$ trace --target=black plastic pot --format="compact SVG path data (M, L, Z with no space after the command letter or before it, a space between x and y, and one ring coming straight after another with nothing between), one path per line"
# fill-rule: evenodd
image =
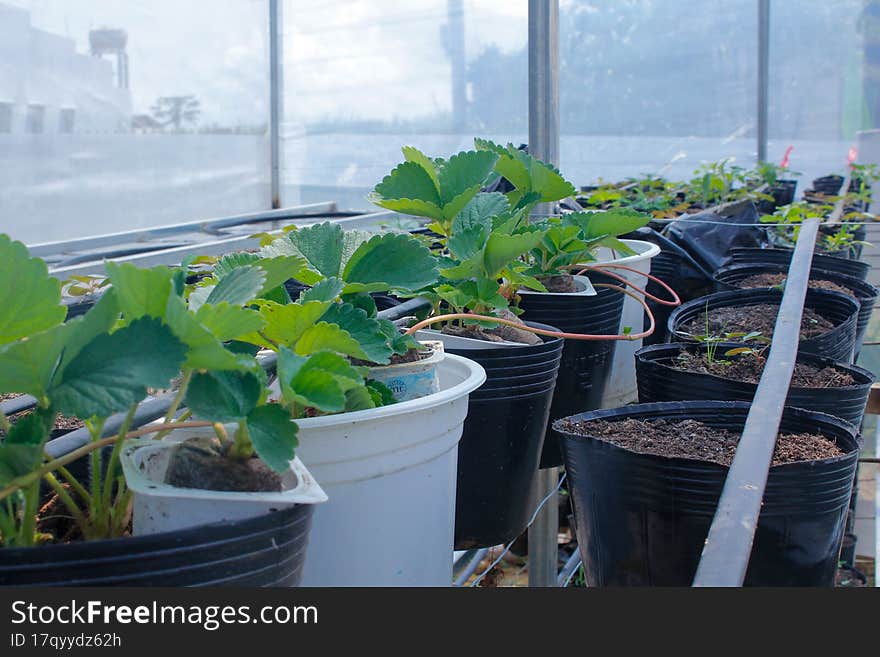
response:
M205 525L185 530L136 537L25 548L5 548L0 551L0 586L216 586L281 587L298 586L301 578L314 505L298 505L293 507L246 520Z
M838 195L842 187L844 180L843 176L833 174L813 179L812 186L812 191L832 196Z
M839 226L820 224L817 242L816 252L835 257L853 260L860 260L863 250L863 243L867 237L867 229L864 223L855 225L852 234L854 242L848 249L829 253L819 247L825 236L833 236L840 230ZM846 213L860 211L856 208L847 208Z
M791 249L768 249L739 247L731 250L729 264L775 264L789 266L793 252ZM864 281L867 277L870 270L870 265L862 261L822 254L813 254L812 266L818 269L839 273L854 277Z
M799 353L812 354L843 362L851 362L852 358L859 307L859 303L848 295L825 290L808 289L804 306L813 310L833 323L835 327L823 334L799 342ZM758 289L715 293L689 302L675 309L669 317L667 328L670 341L677 341L693 343L698 341L683 332L679 332L679 327L702 314L706 310L735 306L747 306L759 304L770 304L778 306L781 302L782 291L774 289Z
M550 413L550 420L580 412L599 408L610 375L616 341L598 341L566 340L564 347ZM522 319L554 325L564 332L603 335L618 334L625 295L617 289L596 287L597 296L527 294L521 295L520 308L524 311ZM554 437L548 432L541 455L540 468L556 467L562 464L562 454ZM621 285L614 279L591 271L589 277L592 283ZM633 327L636 332L641 327Z
M790 179L780 179L773 184L766 193L774 198L771 200L762 200L757 203L757 207L759 214L770 214L778 208L792 203L795 197L798 181Z
M563 347L563 339L546 337L541 345L470 350L447 348L447 352L464 356L479 363L486 371L487 381L469 396L468 412L458 450L458 471L456 500L455 549L488 547L508 542L523 532L533 511L532 487L537 472ZM539 323L540 328L554 329Z
M553 425L562 442L584 571L589 586L691 586L728 469L718 464L688 459L638 454L597 439L558 431L558 422ZM846 454L836 458L771 467L745 582L749 585L780 586L833 586L854 472L857 465L858 449L854 427L836 417L788 407L783 414L781 432L817 432L836 441ZM577 420L668 419L672 421L694 419L715 427L741 432L750 406L745 402L695 401L635 405L617 409L596 411L576 416Z
M880 290L867 282L858 278L836 272L822 270L814 267L810 272L810 280L822 280L831 282L851 290L860 305L856 327L855 354L859 353ZM777 274L787 274L787 266L779 264L757 264L755 265L733 265L721 268L715 272L716 286L716 291L728 291L740 289L739 282L751 276L768 273Z
M705 344L672 343L645 347L636 352L636 368L640 403L686 400L710 400L751 401L755 395L757 384L733 380L710 374L686 371L674 367L672 361L681 353L686 350L692 353L705 353L710 347ZM822 367L830 366L850 374L856 382L853 386L818 388L791 388L785 405L821 412L841 418L859 428L871 386L876 379L872 373L859 367L812 355L800 354L796 362ZM715 346L719 355L742 344L728 343ZM743 356L733 355L725 358L735 359Z

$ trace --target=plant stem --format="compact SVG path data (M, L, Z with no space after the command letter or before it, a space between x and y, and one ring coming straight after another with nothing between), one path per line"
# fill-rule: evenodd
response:
M25 500L24 511L22 523L21 535L24 542L24 546L32 546L34 542L36 527L36 518L38 510L39 496L39 480L31 484L30 489L24 493Z
M164 423L168 424L172 422L176 413L186 394L190 382L194 373L193 369L189 368L184 371L180 386L164 419ZM170 429L157 433L156 440L160 440L166 436Z
M85 536L87 536L89 528L87 519L80 508L72 497L60 482L56 479L52 473L46 473L43 478L47 481L55 493L68 509L72 515L75 521Z
M111 514L111 536L116 537L121 536L126 529L130 518L130 511L132 495L132 491L126 488L122 494L118 496Z
M124 420L117 435L118 440L115 442L107 468L105 475L102 504L102 509L109 509L111 504L111 500L115 470L119 460L119 455L124 442L123 438L127 433L138 407L137 402L130 407L129 411Z
M80 483L78 479L63 466L59 466L57 470L61 475L69 486L79 495L82 500L88 500L90 496L88 490Z
M0 547L7 546L12 546L14 543L15 529L16 525L14 511L11 504L11 500L7 499L4 508L0 509Z
M97 449L91 452L90 460L91 468L90 474L91 488L91 493L89 497L89 513L92 518L100 517L100 503L102 499L102 478L101 457L100 453ZM104 420L100 420L97 424L93 425L87 421L86 425L91 435L91 444L95 444L100 441L100 437L103 430Z
M0 502L18 490L41 478L48 472L52 472L56 469L115 442L120 436L114 436L91 442L59 458L45 464L41 468L16 478L0 491ZM156 425L128 433L125 437L132 438L151 434L163 430L163 425ZM213 423L206 421L194 421L175 424L173 429L205 427L212 427Z
M253 449L251 444L248 430L245 421L240 421L238 427L233 436L234 440L234 444L229 454L234 458L243 460L251 457L253 453Z

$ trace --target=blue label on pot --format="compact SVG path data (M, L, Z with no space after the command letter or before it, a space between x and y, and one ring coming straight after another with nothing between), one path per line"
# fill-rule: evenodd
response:
M436 376L436 369L432 367L426 371L406 373L396 373L386 377L383 372L374 369L371 373L371 378L375 379L386 385L391 390L398 401L406 401L430 395L439 391L439 383Z

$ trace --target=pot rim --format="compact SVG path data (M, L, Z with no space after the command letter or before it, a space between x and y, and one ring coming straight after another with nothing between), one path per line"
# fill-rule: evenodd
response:
M445 352L443 363L467 374L461 382L449 388L441 388L439 392L415 399L377 408L295 420L300 429L310 429L363 421L375 420L418 412L448 403L479 388L486 381L486 373L482 366L472 360Z
M292 488L276 492L224 491L179 487L151 479L138 468L138 459L146 457L155 452L169 450L181 442L193 439L205 433L205 429L192 429L185 432L178 431L179 436L172 435L160 441L148 438L127 440L120 455L120 461L128 488L137 494L152 497L192 499L210 501L221 503L225 500L241 502L250 501L257 503L276 502L286 504L319 504L329 500L326 494L297 456L290 463L290 470L296 478L296 485ZM227 425L228 430L234 430L234 425Z
M637 452L591 435L576 434L557 428L558 423L571 417L589 416L589 421L607 419L611 421L633 417L637 419L665 419L668 415L665 410L713 410L721 412L728 410L744 410L743 426L752 402L737 401L689 400L682 401L653 402L629 405L625 407L614 409L600 409L558 419L553 421L552 428L563 440L577 440L598 442L611 449L627 453L639 458L658 459L668 463L695 463L722 468L727 471L730 467L713 461L677 456L670 456ZM850 450L838 456L795 462L772 466L771 471L792 466L801 466L806 463L835 464L850 459L858 459L859 448L857 429L845 420L822 412L789 406L785 406L783 415L797 415L814 421L817 432L827 437L827 433L817 421L821 420L826 427L831 425L848 434L853 446Z
M679 372L696 376L709 377L713 379L757 388L758 384L720 376L712 373L696 372L673 367L663 362L659 359L649 358L652 352L658 352L665 348L678 348L678 353L690 350L695 347L702 351L703 344L693 343L671 342L645 346L636 352L635 356L638 361L670 369ZM796 363L812 364L808 362L812 358L829 361L828 365L851 374L855 373L867 379L865 383L857 383L846 386L837 386L825 388L819 387L804 387L790 386L790 391L836 390L854 390L871 384L877 379L871 372L854 364L846 363L806 353L798 353ZM745 346L741 343L718 343L717 347L728 347L733 348ZM675 356L665 356L663 358L672 358Z

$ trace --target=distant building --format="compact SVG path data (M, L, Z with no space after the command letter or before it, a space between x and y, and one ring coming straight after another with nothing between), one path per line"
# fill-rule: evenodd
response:
M96 48L95 36L90 34L93 54L78 54L72 39L32 27L29 11L0 3L0 134L89 134L130 132L132 128L131 96L128 87L128 59L125 50L125 33L120 30L96 30L98 40L104 47ZM103 54L110 54L113 60L103 59ZM115 41L106 39L108 34L115 35Z

